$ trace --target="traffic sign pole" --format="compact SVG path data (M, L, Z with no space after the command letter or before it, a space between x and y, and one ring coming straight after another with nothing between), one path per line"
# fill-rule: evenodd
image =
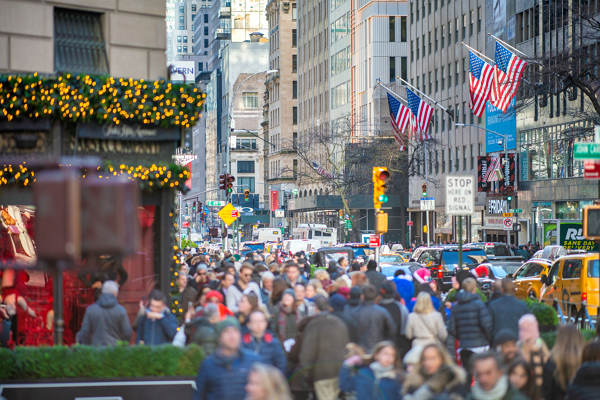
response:
M463 245L462 238L462 228L463 230L462 223L462 216L458 216L458 236L459 234L458 243L458 250L459 248L458 257L458 266L459 270L462 270L463 261L463 257L462 246Z

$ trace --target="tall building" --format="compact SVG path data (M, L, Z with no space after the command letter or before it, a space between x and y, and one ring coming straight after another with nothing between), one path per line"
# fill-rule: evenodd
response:
M206 1L194 0L167 0L167 15L166 19L167 25L167 62L173 62L177 55L183 55L194 54L194 19L202 5L207 3Z
M296 187L295 181L297 176L298 161L296 151L296 146L298 138L298 89L297 66L297 3L272 0L267 5L267 17L270 35L269 40L269 69L279 71L269 76L266 82L266 117L264 123L267 127L265 138L270 144L265 144L265 177L266 183L260 192L268 209L279 209L284 207L282 200L286 198L285 193L290 194ZM287 226L287 219L280 217L272 221L271 226ZM277 198L280 203L271 208L271 191L279 192Z
M455 123L473 124L482 128L486 127L485 115L481 118L476 118L468 107L469 101L469 52L462 42L484 53L487 37L484 24L485 1L481 0L446 1L442 0L412 0L409 4L409 32L410 48L409 83L453 112L454 120L437 106L433 115L433 124L430 128L434 141L428 145L427 154L421 153L417 165L421 175L425 177L425 168L428 168L428 181L421 179L411 179L409 193L409 203L410 219L414 222L410 234L410 240L427 241L423 229L426 219L425 212L420 212L421 185L428 183L428 197L435 197L435 211L430 213L429 239L439 241L450 240L456 231L456 219L445 214L445 175L464 175L477 176L477 156L485 154L485 131L474 127L455 127ZM476 213L467 219L464 235L467 240L482 240L482 217L485 196L478 192L475 203Z

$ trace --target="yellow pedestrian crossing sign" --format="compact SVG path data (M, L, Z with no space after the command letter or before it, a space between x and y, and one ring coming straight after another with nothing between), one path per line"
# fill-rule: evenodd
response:
M218 213L218 216L222 219L224 223L228 226L234 222L237 218L237 217L232 216L232 211L236 211L234 207L231 203L229 203L223 207Z

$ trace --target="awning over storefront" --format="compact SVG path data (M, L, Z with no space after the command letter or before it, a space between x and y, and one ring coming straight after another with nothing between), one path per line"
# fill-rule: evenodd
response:
M270 215L266 214L268 215L261 215L241 216L240 219L240 223L243 224L269 224L270 222Z

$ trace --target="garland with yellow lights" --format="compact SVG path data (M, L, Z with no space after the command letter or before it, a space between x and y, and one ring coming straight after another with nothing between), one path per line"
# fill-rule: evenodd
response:
M190 178L190 172L183 167L175 164L163 165L158 166L154 164L148 167L138 165L137 167L124 165L114 166L110 162L104 167L98 167L97 172L100 177L108 179L115 176L126 176L130 179L137 181L141 190L149 192L158 188L171 188L176 189L185 193L189 190L185 185L185 181ZM26 162L16 165L4 165L0 170L0 187L13 185L18 186L29 186L35 182L34 171L26 167ZM83 179L89 171L83 170Z
M48 117L65 121L119 124L125 122L155 125L166 127L177 125L188 127L195 124L201 116L200 112L206 95L192 85L167 82L163 80L151 81L128 79L100 76L64 74L59 76L41 77L36 73L20 76L0 75L0 120L5 119L9 121L24 118L34 119L44 117Z

